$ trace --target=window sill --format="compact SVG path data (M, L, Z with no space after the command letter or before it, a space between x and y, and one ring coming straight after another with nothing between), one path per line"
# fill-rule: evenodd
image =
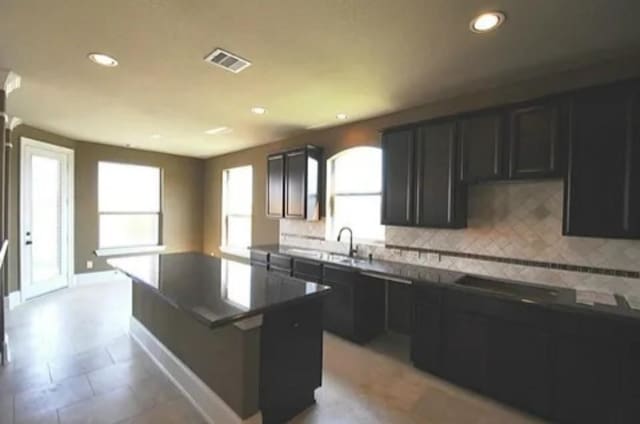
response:
M236 248L227 246L219 246L219 250L223 253L230 255L245 258L249 259L250 255L250 251L248 248L244 249L240 248Z
M99 257L117 256L135 254L152 253L156 253L164 251L167 247L163 245L158 245L156 246L134 247L110 248L104 248L95 250L94 254Z

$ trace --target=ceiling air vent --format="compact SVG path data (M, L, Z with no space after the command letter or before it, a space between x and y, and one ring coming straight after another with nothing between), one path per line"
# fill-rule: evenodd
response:
M207 62L223 68L229 71L234 73L238 73L250 66L252 64L250 62L234 54L219 48L216 48L213 52L206 56L204 60Z

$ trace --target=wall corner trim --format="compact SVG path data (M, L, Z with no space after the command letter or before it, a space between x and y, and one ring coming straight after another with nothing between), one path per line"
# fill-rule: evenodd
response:
M11 94L11 92L21 87L21 77L17 74L10 70L6 69L0 69L0 83L2 84L2 88L5 92L7 96Z
M241 424L262 424L262 417L260 412L247 419L243 419L236 415L232 409L171 352L142 324L135 318L131 316L130 325L130 333L132 337L196 408L207 422L211 424L218 423Z
M22 303L22 296L21 291L16 291L9 293L9 295L5 297L4 301L5 303L5 310L12 310L14 309Z

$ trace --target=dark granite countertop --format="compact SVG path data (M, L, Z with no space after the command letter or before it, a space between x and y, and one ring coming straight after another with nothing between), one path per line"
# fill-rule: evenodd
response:
M173 254L158 254L108 259L108 263L134 280L155 291L168 302L176 307L191 313L198 319L210 327L221 326L282 307L294 302L298 302L328 293L329 287L269 272L262 268L198 253L177 253Z
M453 271L446 270L397 262L376 259L372 261L360 258L350 258L344 255L329 252L319 251L283 245L263 245L250 247L250 249L263 252L281 254L299 258L313 260L329 264L358 269L360 271L407 281L407 282L418 281L425 281L439 283L453 283L465 276L465 274Z
M341 254L284 245L261 245L251 247L252 250L268 253L280 254L302 259L307 259L333 265L337 265L358 270L362 272L398 280L412 284L430 284L443 285L460 290L476 293L482 293L488 296L511 299L517 301L530 301L517 295L472 287L461 283L468 277L473 277L533 288L549 288L557 292L558 296L553 299L540 299L533 302L543 306L558 309L581 311L589 313L606 314L627 319L640 320L640 311L631 308L623 296L615 295L615 304L611 305L596 303L591 305L579 302L574 289L554 287L531 283L484 276L479 276L419 265L375 259L371 261L360 258L353 259Z

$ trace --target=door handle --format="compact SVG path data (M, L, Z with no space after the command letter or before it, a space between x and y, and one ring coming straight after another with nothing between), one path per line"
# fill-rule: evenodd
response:
M32 242L33 241L29 240L24 243L27 245L32 245Z

